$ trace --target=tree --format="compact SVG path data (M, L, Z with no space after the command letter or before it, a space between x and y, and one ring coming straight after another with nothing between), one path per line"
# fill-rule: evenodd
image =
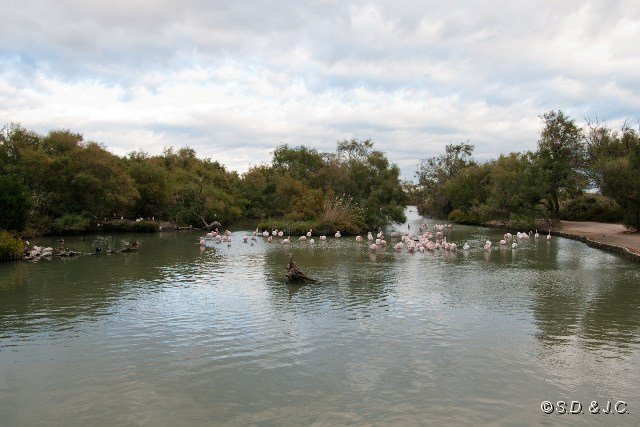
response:
M615 200L622 209L625 225L636 230L640 230L640 134L625 124L619 133L605 127L598 126L591 128L588 134L588 150L591 175L602 194Z
M539 214L537 206L540 202L540 191L535 179L538 174L532 153L512 153L508 155L502 155L496 160L486 165L489 173L488 193L486 201L480 208L480 213L485 220L498 220L505 224L511 220L525 221L531 225Z
M456 144L448 144L445 149L445 154L422 160L418 167L416 174L418 180L418 184L422 193L422 202L419 206L419 210L424 214L440 217L446 217L453 209L451 201L444 192L443 188L446 183L457 175L464 169L475 164L472 157L474 146L469 144L461 143Z
M0 214L0 230L19 231L23 231L26 224L31 203L30 196L27 188L22 182L20 178L14 175L0 175L0 206L2 206L2 214Z
M573 120L560 111L551 111L541 116L544 125L538 145L537 157L542 171L543 171L541 183L545 196L548 212L554 217L558 219L560 210L560 198L566 195L573 196L578 194L586 184L586 177L584 169L585 163L585 148L582 130L577 126Z

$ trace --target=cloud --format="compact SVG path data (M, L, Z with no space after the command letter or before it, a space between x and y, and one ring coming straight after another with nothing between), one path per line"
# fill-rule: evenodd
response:
M7 17L0 28L0 119L44 132L56 128L74 129L122 154L137 148L156 154L166 146L189 146L240 171L269 159L269 152L280 143L305 144L324 150L334 150L336 140L350 137L371 138L410 178L419 159L437 154L447 142L468 141L476 145L478 157L485 160L507 151L534 149L541 125L538 115L551 109L562 109L576 119L595 116L610 121L635 119L640 106L640 4L634 1L605 2L545 1L518 4L508 1L469 2L379 1L252 1L248 2L174 1L93 2L9 0L2 6Z

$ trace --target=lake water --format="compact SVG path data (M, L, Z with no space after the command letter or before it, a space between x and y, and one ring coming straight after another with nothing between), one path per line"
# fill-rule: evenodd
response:
M577 242L558 238L521 243L520 248L483 252L480 245L489 237L496 245L503 231L455 225L448 240L472 245L470 252L444 253L370 252L368 245L347 237L312 244L295 240L289 247L259 239L255 244L242 244L242 232L235 232L232 244L201 251L195 233L117 235L95 242L97 236L66 238L67 248L89 251L93 245L118 248L122 239L141 241L139 252L26 263L0 264L0 425L341 425L449 425L496 424L528 425L601 424L638 425L640 421L640 265ZM284 278L285 268L291 251L302 270L320 281L309 285L289 285ZM542 401L581 401L584 414L545 415L539 406ZM627 414L591 415L587 407L591 401L625 401ZM416 231L421 219L409 211L411 229Z

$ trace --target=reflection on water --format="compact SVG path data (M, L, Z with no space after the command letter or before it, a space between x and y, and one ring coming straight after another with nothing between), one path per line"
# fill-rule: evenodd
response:
M541 414L541 400L626 400L632 413L615 419L615 423L636 425L639 419L640 271L638 265L574 241L559 239L522 242L518 250L495 248L488 253L481 249L486 238L497 244L502 231L457 225L449 234L449 241L471 245L470 251L426 253L369 252L368 245L345 237L312 244L296 241L289 247L260 240L242 244L241 233L235 233L233 243L202 251L197 245L197 234L115 235L104 241L117 249L123 240L140 240L142 249L136 253L0 265L0 419L9 425L52 424L289 424L465 424L490 422L515 424L568 423L574 420ZM284 271L291 251L302 269L320 281L310 285L292 285L285 282ZM66 238L67 247L92 252L96 239ZM602 423L597 417L582 415L581 424ZM410 212L413 231L421 220Z

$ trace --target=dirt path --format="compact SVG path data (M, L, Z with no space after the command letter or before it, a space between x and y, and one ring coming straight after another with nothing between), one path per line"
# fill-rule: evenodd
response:
M624 226L619 224L614 224L594 222L560 221L560 225L555 230L555 231L587 237L592 240L599 243L616 246L625 247L630 251L640 255L640 233L634 233L628 232Z

